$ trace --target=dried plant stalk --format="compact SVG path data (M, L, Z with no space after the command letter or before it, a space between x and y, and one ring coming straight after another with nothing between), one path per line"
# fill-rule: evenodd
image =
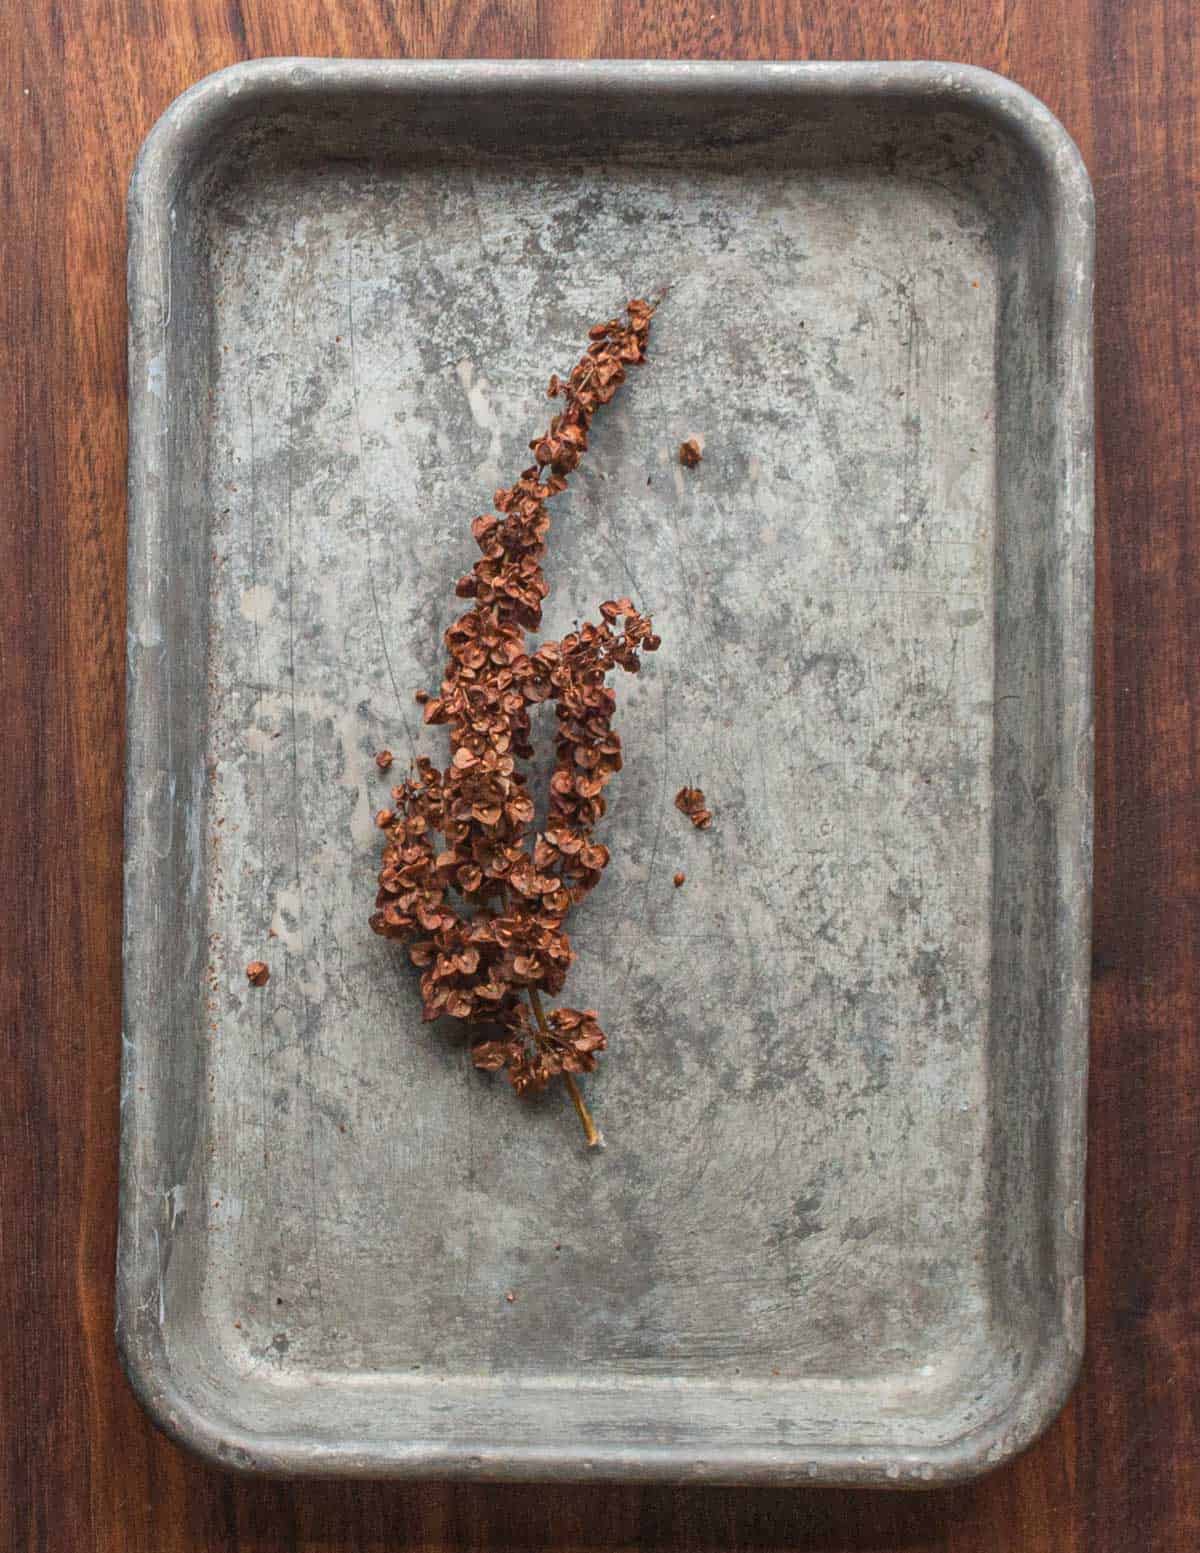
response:
M472 606L445 632L448 666L437 696L416 692L427 723L449 728L451 761L443 771L421 756L408 779L392 790L394 806L376 816L387 837L372 929L408 943L411 959L420 968L424 1018L449 1017L498 1027L499 1033L473 1047L473 1061L484 1070L505 1069L517 1093L540 1091L561 1075L592 1146L601 1140L575 1078L593 1070L606 1041L595 1011L543 1006L540 994L560 994L574 955L564 924L571 909L597 884L610 857L593 833L606 808L603 791L621 765L621 741L612 724L617 700L607 678L614 668L638 672L641 652L658 649L651 621L627 597L600 604L600 620L529 651L526 636L539 628L548 589L542 567L550 525L547 501L563 491L586 450L592 416L624 383L628 366L643 363L653 307L635 298L622 317L592 327L586 353L564 381L552 375L547 393L566 402L545 433L530 443L536 463L494 498L497 511L475 518L471 529L483 556L455 588ZM521 763L532 758L530 707L554 701L557 723L547 825L541 834L531 835L535 807Z

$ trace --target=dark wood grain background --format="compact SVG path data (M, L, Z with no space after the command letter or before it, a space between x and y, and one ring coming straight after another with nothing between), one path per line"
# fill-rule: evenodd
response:
M0 1195L0 1542L6 1548L198 1553L412 1549L798 1549L838 1553L1187 1553L1200 1546L1200 1278L1197 1274L1200 962L1200 773L1198 769L1200 480L1200 16L1194 0L432 0L0 0L0 363L0 678L5 707L0 765L3 1191ZM146 1422L120 1376L112 1339L119 1040L125 429L124 190L138 143L167 102L200 75L238 59L292 52L336 56L551 56L789 58L946 58L1005 71L1048 103L1079 142L1094 179L1098 210L1097 844L1088 1257L1089 1344L1082 1382L1062 1418L1025 1457L972 1487L917 1495L793 1491L269 1484L224 1477L169 1446Z

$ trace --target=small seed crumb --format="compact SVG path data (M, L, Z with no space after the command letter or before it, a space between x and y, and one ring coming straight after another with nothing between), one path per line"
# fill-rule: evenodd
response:
M692 468L698 465L703 458L701 447L697 439L691 438L680 444L678 455L680 464L685 467Z
M511 1290L506 1292L505 1299L507 1303L514 1303L516 1299L516 1294Z
M688 817L697 829L708 829L712 822L712 812L707 808L704 792L698 788L684 786L676 795L674 802L677 809Z
M393 756L390 750L384 749L375 756L375 762L380 771L387 771L391 766L393 762Z
M246 964L246 974L250 984L257 987L263 986L268 982L270 974L268 965L264 961L256 960Z
M673 884L678 890L686 881L686 873L679 871L673 875Z

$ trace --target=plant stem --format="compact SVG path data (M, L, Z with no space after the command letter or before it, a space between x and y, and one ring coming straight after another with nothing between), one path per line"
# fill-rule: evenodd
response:
M563 1071L563 1079L584 1130L588 1147L598 1147L602 1141L602 1136L585 1101L573 1074Z
M568 1092L584 1130L586 1140L588 1147L596 1147L601 1143L602 1137L588 1108L573 1074L564 1071L562 1076ZM549 1039L551 1035L545 1017L539 994L536 987L531 985L527 989L531 1006L540 1030Z

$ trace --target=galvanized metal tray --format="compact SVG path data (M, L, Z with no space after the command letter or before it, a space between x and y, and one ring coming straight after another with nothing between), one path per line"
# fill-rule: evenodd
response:
M1081 1192L1090 867L1091 205L1087 177L1064 130L1020 88L981 71L941 65L408 64L274 60L234 68L201 83L166 112L142 151L130 200L131 420L126 932L119 1339L134 1387L163 1428L211 1458L251 1471L364 1475L890 1483L943 1483L1006 1459L1048 1422L1072 1384L1082 1337ZM523 465L549 371L569 364L589 323L666 284L648 363L602 420L552 536L550 631L625 590L653 609L665 646L620 696L627 755L605 827L615 862L575 924L574 1001L601 1008L614 1045L589 1087L609 1148L588 1153L561 1092L532 1105L470 1066L461 1036L424 1027L404 955L367 931L377 865L378 749L422 746L410 689L437 683L453 579L472 559L468 522ZM685 781L704 786L718 818L699 834L671 806ZM700 435L704 463L684 472L673 450ZM261 957L270 984L249 988L243 967Z

